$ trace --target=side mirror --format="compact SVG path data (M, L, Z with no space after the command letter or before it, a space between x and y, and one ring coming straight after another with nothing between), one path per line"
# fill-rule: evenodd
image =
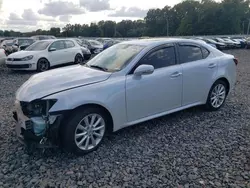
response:
M16 43L17 44L13 44L18 47L19 45Z
M147 65L143 64L139 66L135 69L134 74L134 75L138 76L152 74L154 71L154 67L151 65Z
M51 48L50 47L49 52L56 51L56 48Z

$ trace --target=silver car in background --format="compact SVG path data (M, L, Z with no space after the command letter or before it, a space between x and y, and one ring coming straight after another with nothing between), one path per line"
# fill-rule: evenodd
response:
M26 143L31 143L54 145L58 145L75 154L82 155L97 149L106 134L135 124L198 105L203 105L210 110L217 110L221 108L236 82L236 68L238 61L231 55L225 54L205 43L186 39L149 39L124 42L115 45L100 53L84 65L79 65L52 70L34 75L17 90L14 117L17 121L16 130L19 139Z

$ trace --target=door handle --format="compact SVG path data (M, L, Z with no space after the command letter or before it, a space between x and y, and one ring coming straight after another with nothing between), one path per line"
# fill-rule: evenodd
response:
M208 68L215 68L216 66L216 64L214 63L210 63L212 64L209 64Z
M183 74L180 72L173 72L175 73L171 74L171 78L175 78L181 76Z

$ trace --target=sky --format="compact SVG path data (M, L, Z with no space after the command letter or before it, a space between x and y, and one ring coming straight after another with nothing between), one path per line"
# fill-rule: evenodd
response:
M82 24L88 24L92 22L97 22L101 20L112 20L117 22L126 19L136 20L145 17L149 8L162 8L167 5L172 6L182 1L180 0L154 0L150 1L144 0L0 0L0 30L12 30L24 32L36 30L40 28L43 29L48 29L52 27L64 27L68 23L73 24L77 23Z

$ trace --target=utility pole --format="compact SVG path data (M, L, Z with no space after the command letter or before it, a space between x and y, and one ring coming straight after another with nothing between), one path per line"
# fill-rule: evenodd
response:
M250 19L247 20L249 20L247 32L247 35L249 35L250 23Z
M243 28L243 36L245 33L245 22L244 20L242 24Z
M169 21L167 16L167 36L169 36Z

